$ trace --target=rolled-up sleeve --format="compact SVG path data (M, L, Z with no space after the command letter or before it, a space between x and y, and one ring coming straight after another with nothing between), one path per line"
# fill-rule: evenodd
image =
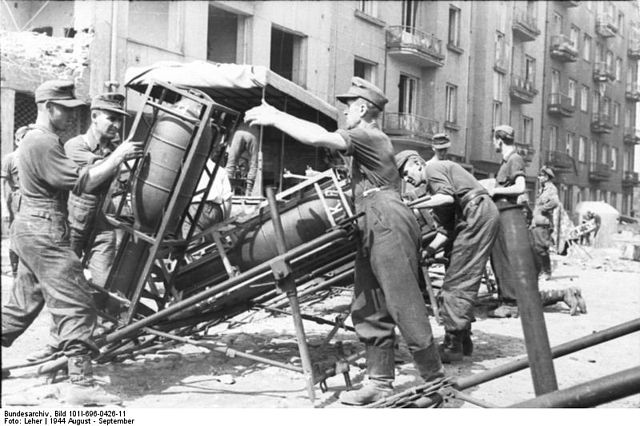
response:
M455 196L455 190L444 171L427 165L426 170L427 180L429 188L429 192L434 195L437 194L449 195L453 197Z
M65 155L62 146L51 144L37 144L34 148L31 159L35 164L35 168L38 172L38 176L54 188L66 190L72 190L77 186L80 175L80 167Z
M509 178L511 182L515 182L516 178L520 176L526 177L525 170L525 165L524 161L522 157L518 155L513 155L509 160Z

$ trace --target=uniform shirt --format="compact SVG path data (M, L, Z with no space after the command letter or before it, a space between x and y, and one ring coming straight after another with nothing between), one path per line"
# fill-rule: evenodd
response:
M483 190L484 188L471 174L458 164L449 160L437 160L439 161L427 162L423 170L424 177L427 182L427 189L429 193L433 195L438 194L448 195L454 197L454 204L450 205L440 206L433 208L435 219L441 225L438 231L450 237L455 227L456 216L456 211L461 209L459 202L469 191L476 190Z
M525 177L525 163L522 157L514 150L506 159L503 159L500 167L496 176L496 187L506 187L513 186L519 176ZM507 195L498 195L497 198L504 198L516 203L518 195L509 196Z
M17 162L17 151L13 151L5 156L2 160L0 178L4 179L9 186L11 192L16 192L19 188L19 180Z
M217 171L208 195L207 200L221 205L228 201L232 198L233 194L232 188L226 171L224 168L220 167ZM208 184L209 178L207 174L203 173L197 185L196 191L204 190ZM216 165L211 159L207 159L207 169L213 171ZM202 194L198 194L193 199L193 201L198 201L202 199Z
M537 225L551 225L553 222L553 212L555 208L559 206L560 202L556 186L551 182L546 182L539 190L534 211L534 223Z
M100 162L112 152L112 148L102 146L95 137L93 132L90 130L83 135L79 135L67 141L64 146L65 154L79 166L84 167ZM110 180L108 180L92 192L93 194L106 192L110 184Z
M336 132L345 140L347 147L344 153L353 157L352 166L352 185L356 199L360 197L364 191L373 188L384 187L400 191L401 183L400 175L395 165L393 148L390 140L378 127L374 122L365 126L347 130L341 129Z
M86 171L65 155L62 143L58 136L47 129L38 125L32 125L20 144L20 154L18 158L18 171L22 194L27 197L43 200L64 200L67 191L82 192L86 179Z

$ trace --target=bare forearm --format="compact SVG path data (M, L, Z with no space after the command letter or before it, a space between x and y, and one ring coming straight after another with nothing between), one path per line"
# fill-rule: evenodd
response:
M506 187L495 187L493 191L493 195L519 195L525 192L526 185L524 177L521 176L517 177L514 185Z
M90 192L97 188L104 182L113 176L114 176L121 162L120 158L112 155L89 169L86 184L84 188L86 192Z

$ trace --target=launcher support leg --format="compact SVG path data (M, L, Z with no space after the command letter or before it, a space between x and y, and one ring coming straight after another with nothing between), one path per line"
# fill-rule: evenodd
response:
M277 248L279 255L272 263L271 267L279 288L286 293L290 305L295 331L309 398L313 404L315 399L313 368L305 333L300 310L295 281L291 273L291 267L288 261L283 257L287 250L281 219L277 208L277 204L273 188L269 186L266 191L269 207L271 217L274 227Z

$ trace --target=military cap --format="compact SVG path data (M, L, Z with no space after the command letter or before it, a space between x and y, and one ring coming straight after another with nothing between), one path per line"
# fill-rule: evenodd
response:
M91 110L100 110L114 112L125 116L129 116L131 115L124 110L124 102L125 98L123 94L112 92L103 93L96 96L92 99L91 106Z
M336 96L339 101L345 103L350 99L362 98L374 104L378 109L383 110L385 105L388 101L388 100L382 91L378 87L363 79L358 77L353 77L351 81L351 85L347 93Z
M401 170L404 165L408 159L414 156L420 157L420 155L417 151L413 150L403 150L395 155L395 163L398 170Z
M74 83L70 81L60 80L50 80L41 84L35 91L35 99L36 103L39 103L47 101L67 107L72 108L85 105L83 101L76 98L74 92Z
M498 133L499 132L503 133L503 135L512 140L515 138L515 133L514 128L508 125L500 125L494 128L494 133Z
M554 179L555 177L555 175L552 169L546 166L544 166L540 169L539 173L543 173L547 175L549 178Z
M432 144L433 148L438 149L445 149L450 147L451 145L449 137L446 133L438 133L433 136L433 140Z

